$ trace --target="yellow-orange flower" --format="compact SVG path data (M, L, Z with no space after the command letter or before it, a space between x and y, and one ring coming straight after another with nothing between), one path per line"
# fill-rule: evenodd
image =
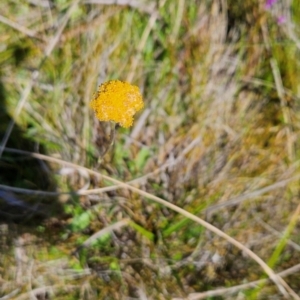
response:
M94 110L97 118L101 121L113 121L120 124L120 126L127 128L132 126L133 121L133 117L136 112L142 109L144 105L143 101L142 96L138 87L122 81L116 80L112 80L107 82L100 85L97 92L94 97L90 103L90 107Z

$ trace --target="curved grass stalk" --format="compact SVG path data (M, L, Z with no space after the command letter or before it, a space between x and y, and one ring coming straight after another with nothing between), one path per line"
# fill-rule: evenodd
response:
M291 297L294 299L300 300L300 298L289 286L282 278L274 273L274 272L261 258L248 248L216 227L198 217L179 207L147 192L143 191L138 188L132 186L110 177L102 174L98 172L66 161L41 154L15 149L9 148L5 148L2 150L9 152L27 155L35 158L64 165L67 166L84 170L95 176L99 176L117 185L121 188L126 188L143 196L157 203L161 204L178 213L192 220L201 225L210 231L221 237L241 250L260 265L264 271L274 283L282 294L287 299Z
M209 297L222 296L237 293L242 290L245 290L257 287L260 284L269 282L268 281L268 279L260 279L262 280L258 280L238 285L231 287L219 288L217 289L204 292L196 293L192 293L188 295L188 300L195 300L206 299ZM298 264L281 272L277 274L278 276L283 277L299 272L300 268L300 264ZM183 300L185 299L179 298L174 298L171 300Z

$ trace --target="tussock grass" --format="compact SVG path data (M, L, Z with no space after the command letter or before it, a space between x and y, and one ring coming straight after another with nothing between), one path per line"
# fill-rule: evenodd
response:
M0 22L0 93L2 146L32 152L44 152L50 159L44 160L2 150L0 164L0 209L1 217L0 296L4 299L27 299L34 296L43 299L201 299L214 296L230 299L238 293L246 299L280 298L285 289L296 300L300 292L297 277L299 270L299 182L298 141L299 129L298 104L299 54L297 0L290 3L278 1L270 10L266 10L263 2L245 1L136 1L27 1L22 4L9 0L1 11ZM99 83L110 79L127 80L139 86L144 96L145 108L136 119L132 129L116 128L115 142L111 149L102 157L109 144L110 124L98 123L88 105ZM153 202L143 191L166 200L214 226L255 253L277 273L282 274L287 284L265 280L264 273L251 258L205 226L193 222L188 215L179 214L166 204ZM138 190L112 186L109 178L133 185ZM75 164L58 163L52 157ZM284 23L277 22L284 15ZM100 177L93 170L105 176Z

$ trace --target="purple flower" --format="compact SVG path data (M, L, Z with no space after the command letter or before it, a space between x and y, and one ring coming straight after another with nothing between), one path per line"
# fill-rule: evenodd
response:
M270 10L268 9L272 9L270 8L278 1L276 0L266 0L265 7L265 9Z
M280 16L277 18L277 22L280 26L280 24L284 24L286 22L286 18L284 16Z

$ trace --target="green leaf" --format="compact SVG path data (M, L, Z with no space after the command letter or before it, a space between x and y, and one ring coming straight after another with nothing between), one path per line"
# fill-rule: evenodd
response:
M148 148L142 148L139 152L135 160L135 166L138 171L143 170L144 167L147 161L147 160L150 156L150 149Z
M87 211L79 215L74 217L70 225L70 229L74 232L76 232L81 231L89 226L91 219L91 213Z
M148 239L152 241L154 240L154 235L153 233L149 231L137 224L131 221L129 223L130 226L142 235L146 237Z

